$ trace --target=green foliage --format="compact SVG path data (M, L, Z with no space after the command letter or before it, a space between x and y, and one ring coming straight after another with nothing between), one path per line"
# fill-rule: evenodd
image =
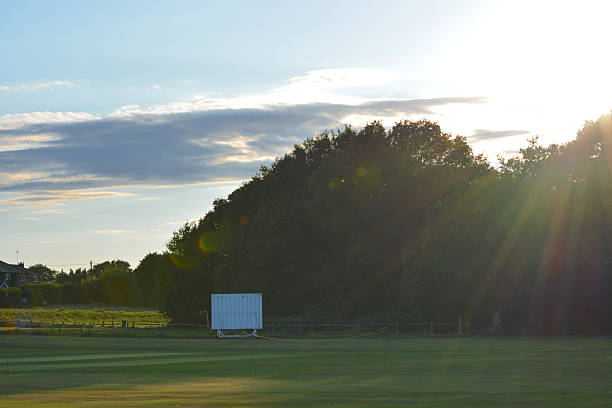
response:
M127 261L119 260L113 260L111 261L105 261L99 264L93 265L92 273L94 277L99 277L106 268L111 267L122 270L127 271L131 271L130 265Z
M72 268L68 273L61 271L55 275L55 282L61 284L71 282L79 283L89 278L89 273L85 270L80 268L72 271Z
M42 274L46 274L45 282L27 285L22 288L14 288L28 299L28 304L32 306L39 306L45 304L105 304L129 306L141 305L141 297L136 276L131 271L129 263L119 260L105 262L95 265L91 272L83 269L72 270L68 273L54 271L43 265L36 265L32 268ZM0 304L10 304L8 300L2 302L2 294L0 294Z
M5 291L6 295L5 297L6 301L6 307L10 307L12 308L17 307L21 305L21 297L22 299L21 289L14 287L10 287L6 289L0 289L0 290Z
M177 322L198 323L206 323L207 312L210 308L210 294L212 290L211 280L210 276L200 270L193 269L191 270L181 270L176 273L176 281L171 291L165 301L163 310L168 317Z
M607 148L612 142L612 113L593 123L588 122L575 141L562 146L541 147L534 138L516 157L502 162L500 175L475 181L459 194L450 195L429 209L427 217L430 221L423 231L419 245L407 252L404 261L404 286L407 309L418 311L419 315L444 319L457 312L469 320L484 323L498 313L507 327L515 320L545 320L555 332L611 332L612 324L607 317L612 311L612 277L611 273L612 255L608 249L612 239L612 195Z
M62 304L85 304L90 302L87 296L83 287L80 282L68 282L60 285L60 298Z
M110 304L133 306L140 304L140 298L141 296L137 278L135 274L129 270L119 265L107 265L102 269L99 280L103 292L106 299Z
M21 288L21 296L28 299L28 305L35 306L42 306L44 303L44 298L43 293L40 289L38 285L32 285L28 284Z
M140 290L142 297L143 304L149 306L158 306L166 304L167 299L174 286L174 275L175 271L168 254L164 254L150 253L142 259L138 266L133 272L137 277Z
M197 322L205 319L211 293L263 292L265 313L277 316L298 316L307 320L320 314L337 320L391 312L415 320L455 321L458 315L482 327L499 318L506 327L514 320L545 320L558 332L612 331L612 272L612 191L608 146L612 146L612 113L594 122L587 122L575 140L565 145L541 146L535 137L513 159L501 160L499 170L491 168L482 155L474 155L465 138L444 133L438 124L427 121L401 121L387 131L380 122L372 122L358 132L349 127L310 138L267 166L225 198L214 200L213 209L196 223L186 223L173 234L167 244L167 252L147 254L133 273L125 261L105 262L94 266L91 276L79 270L61 276L67 282L57 287L61 303L98 303L156 306L175 321ZM52 288L32 285L27 295L36 302L58 297ZM12 305L9 293L0 292L0 303Z
M26 308L0 308L0 321L13 321L18 319L23 320L50 322L59 322L63 321L72 323L85 324L93 322L98 324L103 322L108 323L112 321L117 322L123 319L138 322L167 322L167 318L163 315L156 311L127 308L128 307L115 308L89 307L69 305L63 305L62 307ZM0 299L2 296L2 291L0 288Z
M58 272L44 265L40 264L36 264L28 267L28 269L39 274L39 280L42 282L55 282L56 276Z
M46 304L53 305L60 304L61 300L61 296L60 285L48 282L43 282L32 286L37 288L40 293L43 300Z
M325 313L341 317L400 308L402 296L398 283L402 276L401 256L406 247L412 245L424 226L428 207L462 189L471 181L492 172L484 159L473 155L465 139L444 133L437 124L425 121L415 122L399 122L388 133L380 122L373 122L357 132L348 127L338 132L326 132L306 141L268 167L263 166L258 174L224 199L215 200L212 211L197 223L186 224L174 233L167 246L174 276L168 283L172 289L163 306L170 317L183 320L196 318L209 309L208 300L211 292L231 292L250 291L263 292L266 312L275 315ZM146 258L148 271L139 275L141 285L155 273L154 258ZM151 288L155 286L153 278L145 284Z
M176 319L195 319L207 309L208 295L213 292L263 292L265 313L279 316L320 314L340 318L394 312L418 320L456 320L458 313L476 324L486 325L499 316L507 327L513 320L552 320L556 331L612 330L612 323L604 317L612 314L612 253L606 249L612 244L612 194L607 147L612 145L612 114L587 123L574 142L564 145L540 146L536 137L516 157L501 161L499 171L489 167L484 157L474 155L465 138L444 133L438 124L427 121L401 121L387 132L380 122L372 122L357 133L352 129L323 133L294 147L292 152L261 168L260 172L224 199L215 200L212 210L196 223L186 224L174 233L167 246L171 267L163 263L165 255L153 255L142 268L140 283L156 293L158 262L166 268L168 296L157 298L168 315Z

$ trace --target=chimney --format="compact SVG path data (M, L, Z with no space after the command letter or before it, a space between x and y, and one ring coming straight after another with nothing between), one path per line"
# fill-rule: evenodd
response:
M18 265L19 266L23 268L24 268L24 262L19 262Z

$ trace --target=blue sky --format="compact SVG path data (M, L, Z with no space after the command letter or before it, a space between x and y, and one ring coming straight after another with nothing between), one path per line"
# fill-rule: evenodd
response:
M366 1L289 3L285 2L43 2L0 3L0 258L14 263L17 249L26 264L43 263L65 269L108 259L125 259L134 265L148 252L159 251L181 223L202 217L216 197L223 197L267 163L307 137L349 123L357 127L377 118L389 126L401 118L437 120L447 132L467 136L475 151L485 153L491 161L516 153L529 136L539 135L544 143L569 141L586 119L594 119L612 109L611 55L609 49L611 6L606 2L524 2L462 1L396 2Z

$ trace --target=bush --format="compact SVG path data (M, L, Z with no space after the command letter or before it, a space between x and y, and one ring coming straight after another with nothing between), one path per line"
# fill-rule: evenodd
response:
M43 301L47 304L60 304L60 300L61 292L59 285L54 283L44 282L31 286L35 286L40 292L42 296Z
M43 305L44 297L43 293L40 288L36 285L26 285L21 288L21 297L24 297L28 299L27 305L31 306L39 306Z
M63 304L82 304L89 303L88 299L83 286L80 282L67 282L59 285L60 291L60 302Z
M104 268L99 279L102 288L107 301L111 304L115 305L132 306L140 305L141 296L136 275L132 272L128 270L114 266Z
M11 287L9 288L0 288L0 307L6 308L10 308L19 307L21 304L22 293L21 288Z
M90 280L82 281L82 288L87 300L86 301L87 304L100 304L109 303L105 295L104 290L101 283L99 279Z
M15 287L11 287L7 289L6 288L7 294L7 306L10 307L19 307L21 304L22 293L20 288Z
M0 288L0 308L4 308L8 307L8 293L6 288Z

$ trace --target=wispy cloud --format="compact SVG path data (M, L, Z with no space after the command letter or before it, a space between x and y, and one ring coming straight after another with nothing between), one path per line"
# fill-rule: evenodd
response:
M285 84L262 93L241 95L230 97L212 97L205 95L197 95L188 100L146 107L133 104L120 107L107 116L111 118L117 118L130 117L142 114L150 114L163 115L173 113L183 113L216 110L239 109L264 109L272 107L319 103L355 105L369 102L365 98L353 96L337 92L349 88L362 88L391 83L399 77L391 68L343 68L341 69L326 69L310 71L304 74L290 78Z
M478 104L483 102L483 98L438 98L436 99L380 100L351 105L346 104L317 103L271 106L258 109L220 109L183 113L132 115L128 117L85 120L81 117L71 122L60 121L43 123L35 123L15 129L0 130L0 137L7 147L0 150L0 192L18 194L2 204L36 206L53 205L68 200L126 196L126 192L117 193L116 186L169 186L221 182L225 180L244 180L256 173L260 165L290 150L294 145L322 130L340 128L350 115L362 115L372 119L390 116L422 117L431 113L434 107L447 104Z
M7 151L25 150L25 149L46 147L50 146L50 142L60 139L61 135L40 133L38 134L33 134L3 135L5 136L0 135L0 152Z
M470 141L488 141L502 138L527 135L533 132L526 130L501 130L479 129L475 129L473 134L467 137Z
M34 221L39 219L38 217L26 216L21 216L16 218L27 221Z
M391 83L397 78L392 69L381 68L348 68L311 71L292 78L280 86L263 93L222 98L196 96L191 100L147 107L132 105L123 106L104 116L96 116L83 112L35 112L0 116L0 193L11 194L0 203L7 205L57 209L64 201L98 198L125 197L141 186L158 187L235 182L247 179L257 172L260 166L289 151L293 146L323 130L340 128L360 117L372 119L419 118L435 115L436 108L452 104L474 105L486 102L482 97L455 97L420 99L368 99L348 95L340 91L358 87ZM56 81L45 86L69 86L70 82Z
M67 87L69 88L78 86L78 84L74 82L65 80L54 80L56 81L51 81L32 83L23 83L11 85L0 85L0 91L8 92L23 91L33 91L52 88L61 87Z
M98 119L100 118L85 112L31 112L29 113L9 114L0 116L0 130L14 130L23 128L29 126L40 124L66 123L84 121L90 121Z
M109 198L132 197L136 195L129 192L108 191L93 189L86 190L82 189L62 190L30 190L26 189L21 189L20 193L13 197L0 200L0 204L6 205L10 205L37 210L38 213L42 213L42 211L50 208L56 210L49 212L59 213L63 210L55 208L62 205L64 201Z
M124 234L127 232L125 230L115 229L104 229L100 230L96 230L93 232L97 234L110 235L119 235Z

